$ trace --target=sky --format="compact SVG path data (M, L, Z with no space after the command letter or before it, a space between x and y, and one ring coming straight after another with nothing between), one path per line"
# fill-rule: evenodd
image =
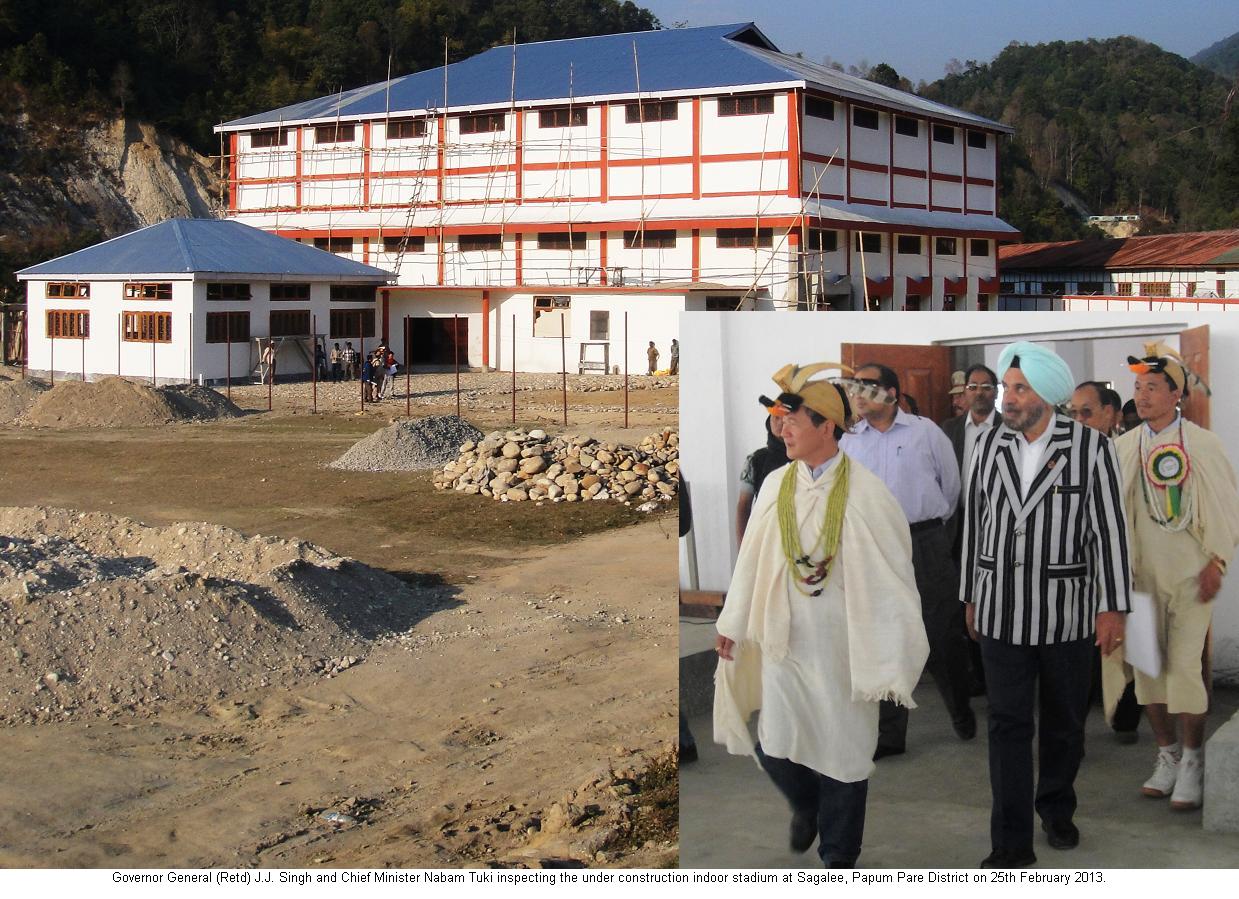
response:
M753 21L783 52L800 52L818 63L827 57L844 65L888 63L914 83L942 78L948 60L988 62L1012 41L1032 44L1053 41L1134 35L1187 58L1239 30L1239 4L1213 0L1011 0L778 0L768 6L735 0L635 0L655 14L666 28L681 21L691 26Z

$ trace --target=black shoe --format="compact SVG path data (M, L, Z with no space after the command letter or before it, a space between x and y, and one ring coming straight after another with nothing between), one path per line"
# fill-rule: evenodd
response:
M955 732L960 739L966 741L971 740L976 737L977 729L977 719L970 707L966 709L965 714L953 720L952 722Z
M678 760L680 764L695 762L699 759L697 746L694 744L688 744L679 746L678 756Z
M1042 821L1042 828L1047 835L1048 842L1051 847L1060 850L1068 850L1078 847L1080 836L1078 828L1070 821L1058 822Z
M1011 851L999 848L992 851L981 863L981 868L1017 868L1028 867L1037 861L1035 854L1031 848L1019 851Z
M818 835L817 816L816 811L794 811L790 828L790 847L793 852L799 854L804 853L812 846Z
M906 751L906 747L898 747L878 745L873 756L873 760L877 761L885 757L904 754Z

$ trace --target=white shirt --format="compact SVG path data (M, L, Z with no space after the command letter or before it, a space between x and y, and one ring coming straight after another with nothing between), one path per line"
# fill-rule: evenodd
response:
M1026 440L1022 434L1018 436L1014 443L1020 458L1021 468L1021 494L1027 498L1031 485L1040 471L1043 463L1045 454L1054 429L1054 419L1051 413L1047 425L1041 435L1031 442Z
M975 423L971 412L966 414L964 430L963 471L968 472L971 458L977 441L980 437L994 426L994 414L992 413L979 424Z

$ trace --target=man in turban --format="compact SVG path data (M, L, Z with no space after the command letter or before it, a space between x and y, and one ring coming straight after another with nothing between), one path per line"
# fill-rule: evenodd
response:
M1077 804L1074 782L1084 752L1084 723L1088 705L1094 643L1107 655L1122 643L1125 613L1130 609L1129 567L1119 471L1113 445L1105 436L1056 412L1073 394L1074 380L1066 363L1052 351L1027 341L1006 346L997 360L1003 387L1003 424L978 439L966 488L961 595L970 633L980 644L990 704L988 736L992 798L991 853L981 864L987 867L1022 867L1033 863L1033 815L1036 810L1052 848L1073 849L1081 839L1073 819ZM1039 770L1035 789L1032 738L1038 728ZM1035 722L1034 705L1039 703L1039 725Z
M912 692L929 653L912 566L909 528L898 503L879 479L839 451L838 441L849 422L850 408L843 387L812 375L839 365L823 363L802 367L787 365L773 376L782 391L776 401L764 400L772 414L782 418L788 464L771 472L758 493L717 628L720 660L716 678L713 737L732 753L754 755L792 806L791 846L802 853L819 837L819 856L830 867L853 867L861 850L867 792L877 738L879 701L889 699L912 707ZM753 744L746 722L759 708L758 745Z
M1136 588L1153 595L1158 640L1166 655L1156 678L1135 670L1136 696L1144 706L1159 749L1154 771L1141 790L1147 797L1169 798L1172 809L1193 810L1202 804L1204 760L1203 745L1208 699L1202 671L1202 656L1216 595L1239 540L1239 494L1234 473L1218 437L1180 416L1178 404L1193 386L1207 392L1208 388L1186 368L1177 353L1157 342L1146 345L1144 358L1127 358L1135 377L1134 401L1143 423L1116 441L1122 474ZM1105 666L1106 708L1111 717L1130 671L1113 659Z

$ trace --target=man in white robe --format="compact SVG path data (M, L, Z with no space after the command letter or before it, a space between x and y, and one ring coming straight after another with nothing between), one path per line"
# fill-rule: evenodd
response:
M717 628L720 662L716 676L714 738L734 754L755 755L792 806L792 850L805 852L820 835L819 856L830 867L853 867L861 850L867 790L878 734L878 702L886 698L913 708L912 693L929 653L912 566L910 532L903 510L881 480L839 452L838 441L851 416L843 388L826 380L808 381L817 371L841 366L824 363L800 368L787 365L774 378L783 391L770 410L784 419L784 440L791 463L771 473L757 497ZM759 707L758 742L755 746L747 722Z

